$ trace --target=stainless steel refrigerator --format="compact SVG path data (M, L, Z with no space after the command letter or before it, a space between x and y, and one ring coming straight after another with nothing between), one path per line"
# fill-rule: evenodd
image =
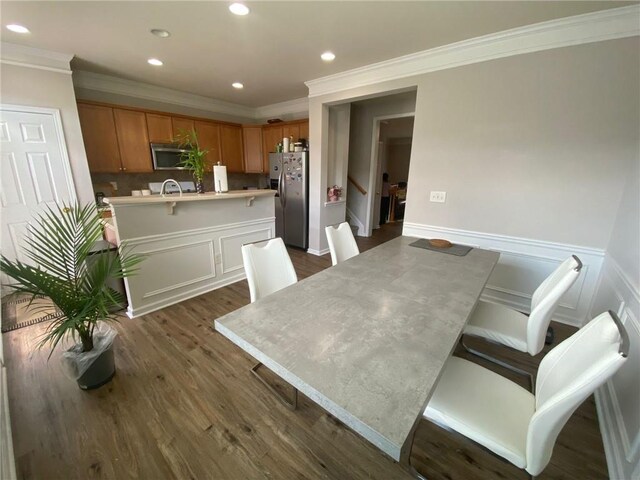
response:
M308 248L308 152L297 152L293 153L269 153L270 173L270 182L271 188L276 190L275 202L276 222L276 236L283 238L285 244L304 249Z

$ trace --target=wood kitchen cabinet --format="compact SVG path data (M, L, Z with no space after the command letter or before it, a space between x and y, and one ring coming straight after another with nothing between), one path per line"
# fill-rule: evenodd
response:
M173 131L171 116L148 113L146 113L147 124L149 141L155 143L173 143Z
M275 152L277 144L283 142L283 130L282 126L279 125L275 126L267 126L263 127L262 136L263 134L263 172L269 172L269 153Z
M299 126L300 131L299 132L299 138L301 139L305 139L308 144L309 136L309 121L307 120L300 123Z
M183 131L190 132L195 128L195 123L193 119L184 118L180 117L171 117L172 123L173 138L177 139Z
M244 169L245 173L263 173L262 136L262 128L259 124L254 126L243 126L242 132L243 134L244 158Z
M201 121L195 120L194 125L200 148L208 151L205 159L207 166L205 171L210 172L213 170L213 165L216 165L218 161L222 162L221 157L220 125L212 122Z
M242 130L241 126L235 126L222 124L220 127L222 164L227 166L227 171L231 173L243 173L243 153Z
M90 171L98 173L107 173L120 172L121 166L120 155L113 112L113 109L109 107L78 103L78 110L82 133Z
M300 136L300 132L299 125L297 124L291 124L289 125L284 125L283 128L283 138L290 137L292 137L292 142L295 142L299 140Z
M145 113L131 110L117 109L113 109L121 161L121 171L131 173L140 173L153 172L148 133Z

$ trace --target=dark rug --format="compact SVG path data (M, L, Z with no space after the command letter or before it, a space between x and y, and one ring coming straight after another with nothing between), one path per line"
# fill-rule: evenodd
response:
M29 297L12 295L2 302L2 313L1 332L4 333L43 322L55 319L60 318L62 315L48 298L38 298L29 306Z

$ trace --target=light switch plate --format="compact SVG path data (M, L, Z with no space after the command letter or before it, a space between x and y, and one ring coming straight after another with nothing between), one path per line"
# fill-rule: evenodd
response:
M436 191L431 191L430 194L430 201L432 202L441 203L445 203L446 199L446 192Z

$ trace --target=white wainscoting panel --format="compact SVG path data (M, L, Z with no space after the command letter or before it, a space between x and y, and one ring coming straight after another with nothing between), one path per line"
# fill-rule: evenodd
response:
M219 241L219 249L221 253L221 259L222 273L225 274L244 269L241 250L242 244L250 243L262 240L266 240L273 238L274 234L270 228L262 228L260 229L246 231L224 236L220 236Z
M235 282L245 278L240 247L244 243L271 238L275 235L274 220L270 217L262 219L218 225L212 227L178 231L169 234L153 235L129 239L126 244L137 253L145 254L147 258L141 263L139 273L125 279L129 298L128 316L134 318Z
M629 279L623 270L612 257L606 256L599 286L590 313L591 318L607 310L616 311L625 326L630 338L630 353L627 361L614 378L596 392L596 403L609 471L610 479L640 479L640 302L640 293Z
M553 319L560 322L576 326L582 326L588 314L591 301L597 284L604 255L604 250L550 242L427 225L404 222L403 235L425 238L443 238L453 242L500 252L500 260L493 272L482 295L484 300L502 304L524 312L529 313L532 294L540 283L563 261L574 253L583 261L583 270L577 281L562 299Z

